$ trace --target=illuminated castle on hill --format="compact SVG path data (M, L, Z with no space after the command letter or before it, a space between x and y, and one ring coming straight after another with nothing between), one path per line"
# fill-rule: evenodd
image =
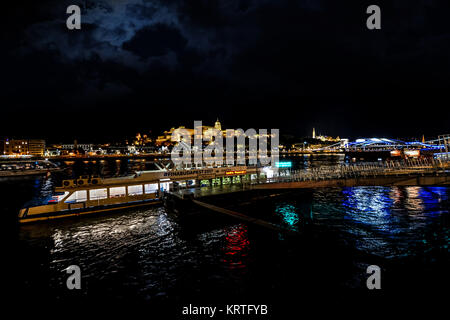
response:
M330 136L320 135L316 136L316 133L315 128L313 128L312 133L312 137L313 139L317 139L323 141L323 142L327 141L332 142L339 142L341 140L339 136L338 136L335 138L334 138Z

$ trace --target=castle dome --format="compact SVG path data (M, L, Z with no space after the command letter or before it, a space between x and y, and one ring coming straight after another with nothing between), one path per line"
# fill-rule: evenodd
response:
M221 124L218 118L217 119L214 125L214 128L218 130L222 130L221 128Z

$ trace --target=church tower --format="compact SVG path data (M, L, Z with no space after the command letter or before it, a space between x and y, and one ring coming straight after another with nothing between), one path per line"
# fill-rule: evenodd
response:
M312 138L315 139L316 137L315 128L313 128L312 134Z

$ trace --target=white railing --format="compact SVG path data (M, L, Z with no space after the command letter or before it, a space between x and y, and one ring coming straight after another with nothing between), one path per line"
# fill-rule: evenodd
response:
M324 166L299 170L295 170L288 173L278 173L273 177L255 183L306 181L310 181L364 177L389 175L412 174L418 174L441 173L446 174L446 168L449 169L449 161L430 159L409 159L405 160L367 163L347 164Z

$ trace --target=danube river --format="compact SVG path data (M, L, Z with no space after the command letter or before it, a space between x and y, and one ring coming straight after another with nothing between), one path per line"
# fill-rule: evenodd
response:
M223 196L212 201L228 208L283 225L298 232L298 236L288 236L277 232L264 230L230 219L218 218L216 213L202 212L190 221L159 207L132 210L105 215L18 226L15 217L20 206L33 198L48 195L58 177L1 180L3 229L8 237L7 261L12 270L14 287L20 297L26 296L48 301L78 299L82 301L129 301L146 303L150 306L172 305L174 313L186 303L246 303L276 305L293 299L292 292L308 294L313 299L320 299L329 292L366 293L367 265L378 265L381 269L382 292L387 293L433 292L448 285L450 228L449 223L450 187L362 187L307 190L279 194L251 193ZM122 163L91 164L67 164L73 169L84 173L123 174L139 165L133 161ZM79 265L82 275L82 289L76 292L66 289L67 274L63 270L71 265ZM343 162L341 157L294 158L295 166L300 167Z

